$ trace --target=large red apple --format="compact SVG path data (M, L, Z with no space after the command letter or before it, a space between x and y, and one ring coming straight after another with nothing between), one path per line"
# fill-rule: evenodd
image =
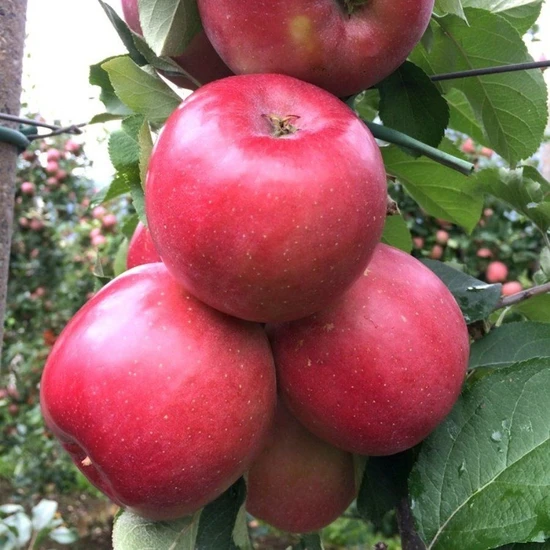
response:
M169 269L199 299L226 313L254 321L280 321L300 318L321 309L337 297L357 279L364 270L381 235L385 219L386 197L385 172L379 149L367 128L346 105L327 92L310 84L282 75L247 75L223 79L201 88L186 100L169 118L155 146L150 160L146 186L146 208L149 227L158 252Z
M139 265L150 263L160 262L161 259L156 250L149 231L145 225L139 222L130 241L128 249L126 264L128 269L130 269Z
M321 440L308 431L291 415L283 404L279 401L270 439L261 454L254 462L248 473L247 482L248 487L246 508L250 514L269 523L278 529L295 533L305 533L318 530L329 524L342 514L350 504L356 493L353 456Z
M434 4L433 0L312 0L198 0L201 18L208 37L226 64L237 74L260 73L279 73L293 76L320 86L341 97L351 95L374 85L390 74L402 64L422 36L428 24Z
M241 476L261 449L269 429L276 404L274 368L268 342L261 326L232 318L205 306L174 281L161 262L135 268L118 277L94 296L74 317L59 337L48 359L41 382L41 404L46 423L87 478L115 502L153 520L177 518L193 512L215 498Z
M232 74L231 70L222 61L205 34L204 30L200 30L192 39L183 54L173 57L174 61L199 82L203 84L228 76ZM143 33L139 18L138 5L138 0L122 0L122 8L125 20L130 29L141 36ZM195 83L186 77L182 76L167 75L162 73L168 78L177 85L186 89L195 90L197 87Z
M463 317L453 297L438 277L420 262L408 254L381 244L377 248L368 269L336 305L306 319L270 327L280 392L294 415L311 431L332 444L351 452L369 455L387 455L397 453L415 445L427 436L448 414L459 395L468 364L469 336Z

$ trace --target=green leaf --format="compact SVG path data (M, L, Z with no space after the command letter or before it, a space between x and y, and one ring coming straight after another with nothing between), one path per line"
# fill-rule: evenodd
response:
M407 481L413 462L413 455L411 450L394 455L385 457L369 457L357 498L357 508L360 515L374 524L377 529L382 529L384 519L387 513L396 507L400 500L407 495Z
M443 281L455 298L468 324L487 318L491 313L499 300L501 295L501 284L488 284L464 273L448 265L438 261L425 259L421 261L429 268Z
M526 543L524 544L520 543L516 543L499 547L494 550L550 550L550 541L543 543Z
M481 188L486 192L506 202L513 208L520 212L533 221L538 228L545 233L550 227L550 182L546 181L534 167L525 166L515 170L495 169L482 170L478 175L478 181Z
M475 178L463 175L434 161L423 157L415 159L395 147L391 146L382 148L382 152L387 172L396 177L405 187L407 191L429 215L450 221L464 227L469 233L473 230L480 218L483 205L482 195L477 190L475 183ZM445 140L441 149L460 157L460 153Z
M196 0L138 0L141 26L146 41L157 55L181 55L192 39L202 28Z
M439 16L443 16L447 14L453 14L458 16L465 20L466 20L461 0L436 0L434 7L434 13Z
M114 273L115 277L121 274L127 270L126 263L128 251L129 241L127 238L124 238L118 248L114 259L113 266Z
M410 253L412 249L412 240L411 235L406 223L401 215L394 215L386 217L382 238L382 242L389 245L402 250L408 253Z
M525 301L513 306L513 311L520 313L530 320L545 323L550 323L550 294L544 294L542 295L534 296Z
M140 181L144 189L149 161L153 148L153 142L150 129L146 121L141 126L138 136L138 140L140 156L139 159Z
M237 546L234 535L237 518L246 523L246 515L238 514L244 505L246 494L246 483L242 477L235 484L213 502L204 508L200 518L198 535L196 542L196 550L233 550L239 548L245 548L245 546ZM247 531L244 537L239 543L249 543ZM242 528L236 532L243 538Z
M550 248L546 247L544 247L541 252L539 261L541 269L544 274L547 278L550 278Z
M513 165L535 153L542 139L548 117L546 85L540 71L530 70L449 80L438 83L445 93L451 88L457 88L465 94L477 118L481 121L486 138L485 143ZM532 61L520 34L503 16L483 10L469 8L465 10L468 23L452 14L432 21L431 25L434 33L434 46L429 53L422 47L415 48L410 59L420 66L429 74L436 74Z
M373 121L378 115L380 96L378 90L373 88L373 89L366 90L357 95L354 99L352 107L359 115L363 120Z
M200 511L191 516L186 517L173 521L159 521L155 522L141 517L129 511L125 511L115 519L113 530L113 550L194 550L199 524Z
M137 49L133 40L133 34L126 24L118 15L114 9L110 5L103 1L99 0L100 5L101 5L129 53L130 57L136 64L141 66L146 64L146 60Z
M122 234L129 240L131 240L136 228L139 221L139 218L137 214L132 214L124 219L121 229Z
M140 221L146 226L148 225L147 222L145 210L145 200L144 191L138 179L131 180L131 189L130 191L131 195L133 204L138 216Z
M57 501L46 499L41 499L32 509L32 523L34 531L39 532L47 527L54 518L57 511L58 505Z
M121 116L127 116L132 114L132 110L127 107L117 96L109 78L108 73L102 67L102 64L118 58L116 57L110 57L98 64L90 66L89 79L90 84L99 86L101 88L100 99L107 109L107 113L102 115L97 115L92 120L95 122L101 122L107 120L109 116L117 118Z
M462 4L464 8L470 7L484 9L504 16L522 36L538 19L542 5L542 0L462 0Z
M115 58L102 64L102 68L107 72L116 94L122 102L135 112L144 115L151 123L163 124L171 113L176 109L181 102L181 98L165 83L157 76L153 75L136 65L128 56Z
M544 323L528 322L517 322L503 325L494 329L483 338L473 343L471 350L469 367L473 369L481 367L498 368L506 367L516 362L534 358L550 357L550 325Z
M406 61L388 77L378 84L380 96L380 118L386 126L402 132L418 140L434 147L438 146L443 137L449 121L449 107L437 87L430 79L423 70L412 63Z
M79 537L77 532L64 526L59 526L51 531L48 535L50 539L60 544L66 545L74 543L78 541Z
M107 202L130 191L130 187L126 179L119 177L115 176L110 185L100 190L92 199L90 205L90 209L96 206Z
M302 535L300 543L300 548L304 550L325 550L319 533L310 533L308 534Z
M428 550L485 550L514 542L543 542L550 532L550 475L550 358L528 360L494 371L466 389L447 419L423 444L409 480L412 507L419 533L426 543Z
M473 140L479 143L486 141L479 121L465 95L459 90L452 88L448 90L445 96L450 109L450 114L449 127L470 136Z

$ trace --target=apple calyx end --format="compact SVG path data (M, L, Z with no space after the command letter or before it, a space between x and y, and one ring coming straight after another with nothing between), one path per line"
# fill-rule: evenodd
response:
M293 134L297 132L298 128L292 123L301 117L297 115L287 115L282 117L278 115L272 113L270 114L262 114L262 117L266 119L270 124L272 131L271 133L273 137L280 137Z

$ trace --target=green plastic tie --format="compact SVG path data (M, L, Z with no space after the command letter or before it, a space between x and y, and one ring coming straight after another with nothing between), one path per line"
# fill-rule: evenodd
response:
M11 144L15 146L20 153L27 149L30 144L30 140L20 131L9 128L0 125L0 142Z

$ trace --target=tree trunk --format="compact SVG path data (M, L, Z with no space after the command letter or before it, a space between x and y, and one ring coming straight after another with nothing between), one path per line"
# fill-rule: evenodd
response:
M0 112L18 115L20 107L22 64L24 50L25 28L27 0L1 0L0 5ZM7 292L7 283L13 220L17 150L13 145L0 142L0 356L2 351L3 332ZM16 125L0 121L2 125L15 127Z

